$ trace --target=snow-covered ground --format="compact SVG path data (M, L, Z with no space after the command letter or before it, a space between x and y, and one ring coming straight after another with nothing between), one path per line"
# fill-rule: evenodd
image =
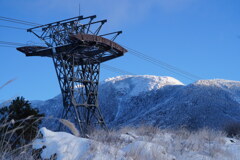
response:
M44 159L48 159L55 156L59 160L107 160L105 159L112 160L239 160L240 154L240 141L233 138L227 138L223 133L207 130L203 130L193 133L183 130L173 131L159 130L155 128L148 127L134 128L125 128L118 131L108 133L99 131L91 135L89 139L82 138L74 136L68 133L60 132L53 132L45 128L40 129L40 137L33 142L33 148L38 149L42 148L41 157Z

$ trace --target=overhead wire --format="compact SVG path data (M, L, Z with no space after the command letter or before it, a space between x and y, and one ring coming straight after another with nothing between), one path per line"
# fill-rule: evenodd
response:
M8 45L19 46L23 46L27 44L15 42L1 41L0 41L0 44L3 45Z
M103 68L116 73L124 74L131 75L136 75L134 73L120 69L106 64L101 64L101 65Z
M22 20L12 18L1 16L0 15L0 20L4 21L8 21L9 22L21 24L26 25L35 26L39 25L39 24L32 22L30 22Z
M0 47L6 47L13 48L17 48L13 46L3 45L0 44Z
M0 41L0 44L3 45L9 45L18 46L19 48L19 46L34 45L40 45L44 46L45 44L32 41L27 41L27 43L22 43L14 42L4 41Z
M24 23L10 20L6 19L4 19L0 18L1 21L5 21L9 22L16 23L24 25L28 25L35 26L35 25Z
M128 49L129 53L139 58L154 64L169 71L173 73L181 76L191 80L195 80L202 79L202 78L186 71L183 71L183 70L169 64L156 59L143 53L130 48L131 47L128 47L124 45L121 46L126 47L124 48Z
M11 26L4 25L0 25L0 27L7 28L15 29L24 30L28 30L25 28L23 28Z

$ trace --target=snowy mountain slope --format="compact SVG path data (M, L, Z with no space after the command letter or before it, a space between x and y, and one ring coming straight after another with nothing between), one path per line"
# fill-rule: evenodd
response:
M128 125L140 125L147 124L164 128L174 128L184 126L188 128L195 129L206 127L221 129L228 123L238 121L240 121L240 82L227 80L201 80L189 85L184 85L176 79L169 77L147 76L120 76L108 79L101 83L99 89L99 101L102 112L106 122L109 127L120 127ZM40 111L45 113L48 116L59 116L61 113L62 104L60 95L52 99L46 101L33 103Z
M163 105L159 103L159 107L167 107L171 109L162 116L163 120L159 120L156 124L157 125L174 126L172 127L180 126L184 125L190 128L195 129L205 127L216 128L220 128L224 127L228 123L234 121L240 121L240 107L239 103L234 98L239 96L240 86L240 82L229 81L223 80L201 80L187 86L178 91L172 100L167 103L168 104ZM159 110L157 113L161 113Z
M101 84L99 91L99 100L101 108L103 114L107 116L105 120L108 123L112 123L113 121L119 123L119 120L123 120L124 116L128 119L135 117L136 115L131 113L136 113L145 112L147 108L142 108L142 105L137 105L137 103L141 103L141 101L138 101L140 97L144 96L152 92L156 92L158 90L166 88L168 86L175 86L173 87L183 86L183 84L177 80L173 78L169 77L147 76L121 76L105 80L105 82Z
M44 101L31 101L32 106L38 108L40 112L45 114L46 119L43 119L42 124L42 126L45 126L52 129L52 130L56 130L59 125L58 123L56 124L57 120L54 118L59 118L61 117L62 109L63 111L62 96L60 95L57 96L51 99Z
M194 129L205 127L216 128L220 129L230 122L235 121L240 121L240 106L237 100L239 99L240 94L240 82L223 80L202 80L186 86L180 85L167 85L157 90L151 90L137 96L129 96L127 92L120 92L113 87L101 88L105 91L99 93L105 92L102 97L100 93L100 103L106 120L110 126L119 126L148 124L161 127L178 127L185 126L189 128ZM118 113L116 117L115 111Z

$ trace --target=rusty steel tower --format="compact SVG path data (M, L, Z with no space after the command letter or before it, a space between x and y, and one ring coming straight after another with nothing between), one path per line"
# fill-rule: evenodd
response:
M91 128L99 126L106 128L104 120L99 110L98 97L98 91L100 68L101 63L118 57L124 55L127 51L125 48L114 42L117 36L123 32L121 31L108 33L106 34L99 34L102 27L108 20L93 21L96 17L95 15L87 17L79 16L51 23L31 28L27 30L27 31L32 33L45 43L46 46L26 46L17 48L17 50L21 51L27 56L35 56L48 57L52 58L54 64L60 87L63 99L63 103L64 109L63 108L62 118L67 119L74 119L79 128L82 135L83 136L90 132ZM110 38L105 38L107 36Z

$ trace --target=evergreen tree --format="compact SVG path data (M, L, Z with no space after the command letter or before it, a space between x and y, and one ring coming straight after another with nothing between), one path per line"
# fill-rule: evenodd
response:
M43 115L45 114L40 114L38 109L32 108L30 102L26 100L22 97L17 97L16 99L11 102L10 106L1 108L0 111L0 124L1 122L0 131L0 140L11 146L13 148L19 147L19 146L27 144L35 137L38 131L38 128L41 122L41 117L45 116Z

